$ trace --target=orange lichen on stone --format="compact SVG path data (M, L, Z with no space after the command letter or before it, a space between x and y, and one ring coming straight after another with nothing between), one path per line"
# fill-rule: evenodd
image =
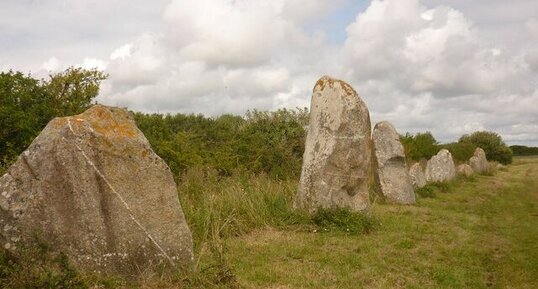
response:
M58 117L56 118L55 118L50 122L50 126L55 129L59 129L66 126L68 122L67 119L68 118L62 117L63 118Z
M327 85L332 88L334 87L335 83L339 84L341 87L346 93L346 94L350 96L357 95L356 91L347 83L341 80L335 79L328 76L323 76L323 77L319 79L314 87L314 91L318 90L323 91Z
M89 123L94 131L102 135L107 138L134 138L139 132L132 121L130 116L126 110L108 107L100 105L96 105L85 112L72 118L77 121L85 121Z

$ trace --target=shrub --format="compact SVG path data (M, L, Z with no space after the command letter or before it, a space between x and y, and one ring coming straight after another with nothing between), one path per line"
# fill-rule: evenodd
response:
M422 159L429 159L439 151L438 143L430 132L424 133L418 133L414 135L408 133L399 137L404 149L407 160L411 160L418 161Z
M63 72L51 75L46 79L35 79L29 75L25 75L20 72L0 72L0 165L10 165L22 151L28 147L33 140L51 119L57 116L71 115L80 113L89 107L98 93L101 80L106 79L107 75L97 70L87 70L80 68L69 68Z
M298 109L294 110L282 109L272 112L249 111L244 117L229 115L224 115L214 118L197 115L186 115L182 114L166 115L135 113L135 119L139 127L148 139L157 154L163 158L176 176L180 175L195 167L205 167L214 169L222 176L229 176L237 172L253 173L259 174L263 173L277 179L290 179L297 178L300 174L306 134L304 128L308 114L307 109Z
M481 148L485 151L487 159L490 161L496 161L502 164L506 165L512 163L512 152L508 146L504 142L501 137L497 133L493 132L483 131L473 132L471 135L464 135L459 139L459 143L468 143L473 144Z
M454 159L457 163L464 163L466 162L473 156L474 152L477 147L475 144L466 142L455 142L453 143L452 143L441 145L441 148L444 148L450 151Z
M424 198L435 198L435 188L429 184L428 184L423 187L419 188L416 189L415 192L419 197Z

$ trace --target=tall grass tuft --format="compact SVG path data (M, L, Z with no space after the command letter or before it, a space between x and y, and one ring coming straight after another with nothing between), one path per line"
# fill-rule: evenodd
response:
M320 231L340 231L352 234L364 234L370 233L376 229L379 223L376 219L363 213L353 212L346 208L337 208L335 209L320 209L312 216L312 220L315 225L317 225Z
M372 232L377 226L378 222L373 218L360 213L354 213L346 209L320 209L315 215L310 215L305 212L294 210L292 206L297 187L297 180L276 180L268 175L260 174L240 174L228 176L221 176L217 170L199 168L194 168L189 170L179 179L178 188L182 206L194 238L196 260L194 278L190 277L191 282L196 283L196 279L205 280L212 279L216 284L235 282L226 258L226 248L224 240L229 237L242 235L254 230L268 226L298 230L313 231L340 231L352 234L360 234Z

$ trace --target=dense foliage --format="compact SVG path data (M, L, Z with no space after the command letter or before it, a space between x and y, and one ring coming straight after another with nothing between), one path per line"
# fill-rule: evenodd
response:
M99 83L107 77L103 72L95 70L87 70L79 68L70 68L62 72L50 75L48 79L34 79L29 75L25 75L20 72L0 72L0 168L13 160L25 149L53 117L77 114L88 108L99 91Z
M430 132L413 134L408 133L400 136L406 155L407 161L419 161L425 159L429 159L441 149L446 149L450 151L455 161L459 163L463 163L467 161L472 157L474 152L477 147L483 148L489 161L496 161L503 164L509 164L512 160L512 151L506 145L498 134L494 132L481 131L475 132L470 135L464 135L456 142L445 144L439 144Z
M477 146L477 145L473 143L461 142L454 142L452 143L444 144L440 146L440 148L444 148L450 151L452 155L454 160L459 163L463 163L467 161L472 157Z
M181 114L169 115L135 113L135 118L139 127L145 134L154 149L168 164L176 176L193 167L215 168L221 175L229 175L236 171L248 171L254 173L266 173L280 179L296 178L300 172L305 140L305 132L304 127L307 121L308 113L307 109L300 109L292 110L283 109L273 112L250 111L244 117L229 115L224 115L213 118L200 115L187 115Z
M422 159L429 159L439 151L439 146L437 141L429 131L424 133L418 133L414 135L407 133L404 135L400 136L400 140L404 147L405 155L408 160L419 161Z
M519 145L511 145L510 148L515 156L521 156L538 155L538 147L531 147Z
M469 135L465 135L460 138L458 142L461 143L466 143L475 145L481 148L485 151L487 159L490 161L496 161L502 164L510 164L512 161L512 152L509 147L505 144L500 135L494 132L483 131L479 131L473 133Z

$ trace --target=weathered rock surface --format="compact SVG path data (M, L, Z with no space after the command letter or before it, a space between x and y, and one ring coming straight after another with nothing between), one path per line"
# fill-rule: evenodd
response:
M442 182L449 181L455 178L456 175L455 166L451 153L447 149L442 149L434 156L427 162L426 170L425 173L427 182Z
M32 246L35 235L56 251L65 253L76 267L83 270L130 275L162 263L176 267L189 266L193 259L192 238L179 202L177 189L169 168L152 150L148 142L126 110L98 105L77 116L53 119L0 180L0 245L16 254L21 247Z
M424 172L420 163L415 163L410 167L409 172L412 182L414 188L421 188L425 186L426 184L426 178Z
M476 148L473 156L469 159L469 163L473 170L477 173L483 173L487 171L488 169L488 163L485 152L482 148Z
M457 174L460 175L468 177L472 176L474 173L474 171L470 165L466 164L460 164L457 168Z
M401 204L413 204L416 202L413 185L406 164L404 149L399 139L399 135L393 125L386 121L376 123L372 135L374 151L375 171L376 181L380 191L384 198L391 202Z
M369 198L368 189L368 178L371 168L371 127L369 113L366 105L350 85L342 81L325 76L318 81L313 90L311 106L309 129L306 141L301 178L295 202L295 207L306 209L311 212L319 208L347 207L352 210L359 211L368 209Z

